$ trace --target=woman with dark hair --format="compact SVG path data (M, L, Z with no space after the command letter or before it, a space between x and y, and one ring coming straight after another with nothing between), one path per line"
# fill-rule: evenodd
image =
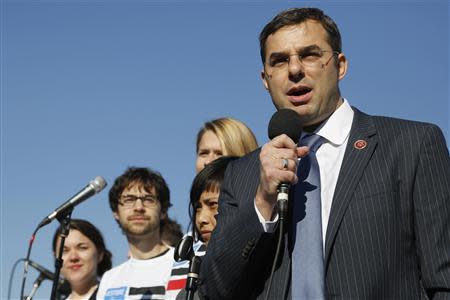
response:
M207 164L194 179L192 184L190 193L189 212L191 221L192 233L195 243L193 247L196 256L204 256L207 244L216 225L215 215L217 214L220 189L224 176L227 165L239 157L233 156L223 156ZM172 269L171 276L166 291L166 295L167 299L185 299L184 288L186 284L187 274L190 262L184 261L175 263Z
M190 195L189 212L194 240L197 241L199 240L206 244L207 244L216 225L215 215L218 213L218 201L221 184L224 178L224 174L227 166L230 162L238 158L237 156L224 156L215 160L209 164L201 171L195 177L191 187Z
M100 231L88 221L79 219L72 219L70 223L70 230L68 235L65 240L63 251L63 265L61 269L61 273L65 280L69 282L71 289L71 293L67 299L72 300L82 299L83 300L88 300L96 299L96 295L99 281L98 278L111 268L112 264L112 255L110 251L106 249L103 237ZM59 251L61 239L62 227L59 227L54 234L53 239L52 248L55 256Z

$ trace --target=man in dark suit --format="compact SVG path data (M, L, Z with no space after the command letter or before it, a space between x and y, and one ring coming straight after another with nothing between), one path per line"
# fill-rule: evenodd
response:
M277 190L280 183L287 182L292 184L289 202L291 219L299 199L295 199L295 192L303 178L301 168L297 176L298 158L306 158L314 152L320 173L320 220L317 230L323 250L321 266L295 269L298 245L302 243L292 232L292 218L283 234L281 251L267 299L450 299L450 159L442 132L435 125L383 117L369 116L350 106L340 93L338 83L347 73L347 60L341 49L340 33L334 21L318 9L290 9L282 12L266 25L260 35L261 56L263 63L262 79L277 109L288 108L298 113L304 122L303 136L313 134L321 138L322 142L317 150L302 146L285 135L277 136L258 150L230 164L221 191L216 227L211 239L202 265L200 293L206 299L265 299L275 251L278 231ZM305 287L303 280L321 273L320 294L298 294L298 286ZM313 198L306 200L306 218L310 213L307 205Z

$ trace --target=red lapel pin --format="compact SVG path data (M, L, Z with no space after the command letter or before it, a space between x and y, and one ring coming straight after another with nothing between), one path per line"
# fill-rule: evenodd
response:
M354 144L354 148L360 150L364 149L367 146L367 142L364 140L357 140Z

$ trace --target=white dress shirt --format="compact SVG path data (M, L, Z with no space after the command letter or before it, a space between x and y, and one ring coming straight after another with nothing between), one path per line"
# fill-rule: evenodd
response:
M325 138L325 142L320 146L316 153L317 160L319 165L321 185L321 198L322 220L323 242L323 247L325 247L325 240L327 227L334 193L347 144L349 137L354 115L354 113L346 98L343 103L320 127L316 129L315 133ZM274 232L278 219L278 214L273 221L266 221L257 208L255 202L255 207L258 217L266 232Z

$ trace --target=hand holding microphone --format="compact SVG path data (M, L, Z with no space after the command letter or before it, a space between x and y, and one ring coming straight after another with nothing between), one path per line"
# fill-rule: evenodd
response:
M297 179L296 171L298 158L307 155L308 151L308 147L297 147L296 143L300 137L302 129L302 121L299 115L295 111L288 109L281 109L274 114L270 121L268 129L268 134L271 141L264 145L261 150L260 157L260 182L256 196L256 205L263 216L267 220L271 220L274 214L274 209L277 203L277 198L283 197L287 200L287 196L290 184L296 183Z
M288 109L281 109L274 114L269 123L268 134L271 141L263 146L260 153L260 181L255 199L255 203L259 211L266 220L272 220L276 211L276 206L279 217L279 227L277 245L272 265L271 273L265 299L269 299L270 290L281 247L285 221L287 217L288 205L288 198L290 185L296 183L298 179L296 173L298 164L297 159L308 154L308 147L297 147L297 142L301 136L302 126L302 121L299 115L295 111Z

